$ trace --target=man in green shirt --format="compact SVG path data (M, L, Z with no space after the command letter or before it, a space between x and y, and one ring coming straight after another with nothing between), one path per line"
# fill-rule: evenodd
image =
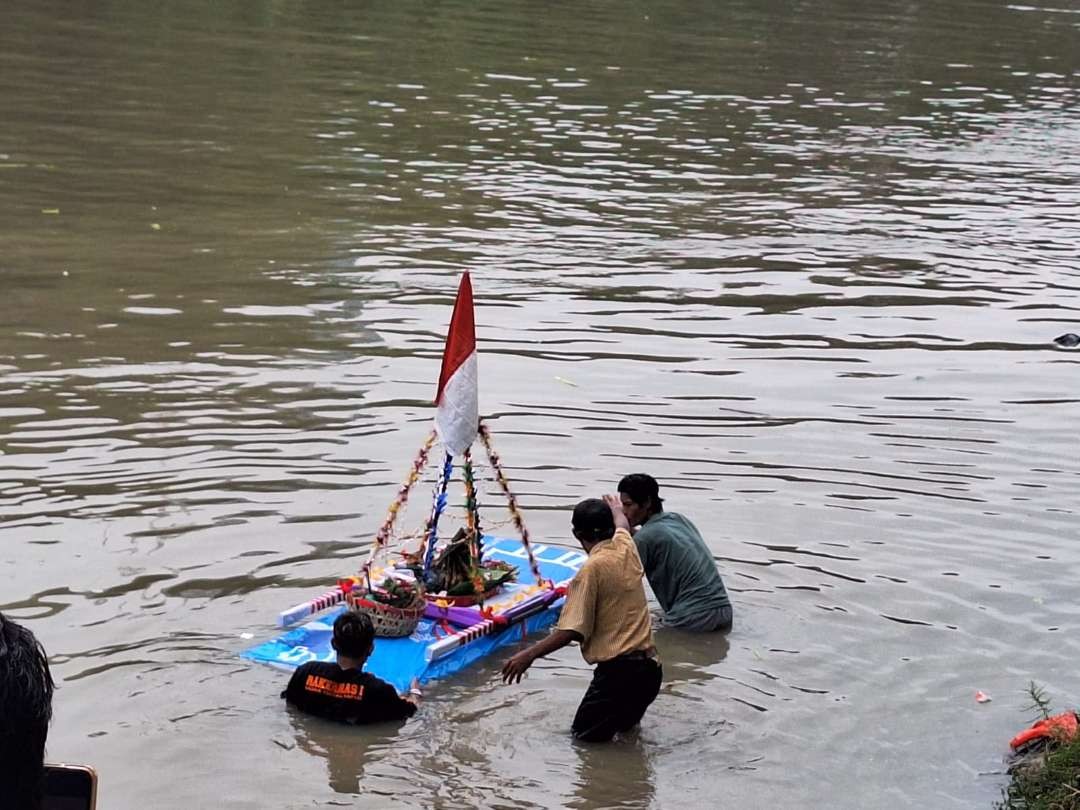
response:
M664 511L656 480L649 475L640 473L624 476L618 484L619 498L607 499L612 508L619 502L630 525L638 527L633 537L649 583L664 612L664 623L689 631L700 632L725 631L731 629L733 617L732 606L712 555L694 524L680 514Z

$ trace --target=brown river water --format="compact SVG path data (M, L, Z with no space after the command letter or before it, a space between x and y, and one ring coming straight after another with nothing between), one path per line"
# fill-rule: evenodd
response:
M57 2L5 2L0 45L0 610L29 625L47 647L58 683L48 757L98 768L101 808L700 808L705 807L986 808L999 798L1008 739L1034 718L1024 708L1029 680L1045 686L1057 710L1077 705L1080 354L1052 343L1080 326L1080 3L787 1L571 3ZM476 288L482 405L536 538L570 546L568 508L638 470L660 478L667 505L701 525L734 600L737 626L726 640L658 632L666 680L638 735L602 748L573 745L566 730L590 674L574 648L539 662L520 687L499 682L500 656L430 688L421 714L400 729L332 727L285 711L278 696L286 675L237 657L242 648L274 634L276 614L356 567L429 426L442 342L458 277L467 268ZM483 500L491 527L510 532L502 500L490 486Z

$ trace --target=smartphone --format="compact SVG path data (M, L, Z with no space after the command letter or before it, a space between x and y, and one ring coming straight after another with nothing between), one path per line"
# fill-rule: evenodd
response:
M45 783L42 810L96 810L97 774L92 767L80 765L54 764L45 764Z

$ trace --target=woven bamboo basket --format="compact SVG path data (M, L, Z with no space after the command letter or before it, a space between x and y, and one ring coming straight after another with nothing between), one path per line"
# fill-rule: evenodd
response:
M369 598L367 593L350 593L346 597L349 605L356 611L364 613L370 617L377 637L402 637L411 635L416 628L425 611L426 600L418 594L410 606L403 608L394 607Z

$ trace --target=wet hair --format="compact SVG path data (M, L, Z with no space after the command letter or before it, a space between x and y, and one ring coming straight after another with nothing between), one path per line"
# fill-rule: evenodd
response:
M333 647L338 653L351 658L364 658L370 653L375 634L371 618L366 614L350 610L341 614L335 621L333 627Z
M576 535L583 541L595 543L613 537L615 530L615 523L611 508L601 499L591 498L582 501L576 505L573 513L572 524Z
M663 511L663 500L659 495L659 489L657 481L650 475L642 473L625 475L618 484L618 492L626 495L635 503L641 506L647 506L651 500L651 510L658 513Z
M45 651L31 631L0 614L0 745L0 789L3 793L4 806L24 810L39 810L42 795L45 744L52 713L52 700L54 685Z

